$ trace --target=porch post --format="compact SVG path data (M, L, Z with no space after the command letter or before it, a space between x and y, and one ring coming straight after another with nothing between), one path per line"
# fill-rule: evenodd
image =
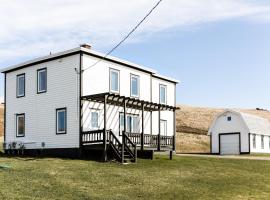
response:
M173 113L173 146L172 150L175 151L176 149L176 111L174 108Z
M122 163L124 163L124 156L125 142L126 127L126 99L124 99L124 130L122 134L122 149L121 153L122 153L121 157L122 159Z
M160 125L161 119L161 110L159 106L158 115L158 146L157 150L160 151L161 149L161 123Z
M142 103L142 127L141 142L141 151L145 150L144 149L144 103Z
M104 100L104 126L103 141L104 148L103 151L103 159L105 163L107 160L107 133L106 135L107 127L107 95L105 95Z

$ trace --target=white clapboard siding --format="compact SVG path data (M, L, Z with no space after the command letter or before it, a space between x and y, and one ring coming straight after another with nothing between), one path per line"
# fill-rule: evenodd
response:
M79 93L78 88L79 80L74 68L79 66L79 54L51 61L17 70L6 74L6 84L7 89L6 94L6 142L19 141L27 143L34 142L25 146L28 148L40 148L42 142L45 142L46 148L70 148L79 147L79 121L78 117L79 107L78 97ZM60 135L56 135L56 108L67 107L67 134ZM37 94L37 69L43 68L47 67L47 93ZM25 137L16 138L16 124L15 113L25 113ZM20 98L16 98L16 74L25 73L26 84L25 87L25 97Z

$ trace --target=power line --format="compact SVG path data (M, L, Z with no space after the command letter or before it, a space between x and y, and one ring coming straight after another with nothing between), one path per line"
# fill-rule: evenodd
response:
M136 30L148 17L159 5L162 1L163 0L159 0L155 5L144 17L128 34L114 47L109 51L104 55L106 56L104 56L97 61L95 63L83 70L81 71L83 72L96 65L100 62L102 61L109 55L114 51L123 43L132 35L132 33L136 31Z

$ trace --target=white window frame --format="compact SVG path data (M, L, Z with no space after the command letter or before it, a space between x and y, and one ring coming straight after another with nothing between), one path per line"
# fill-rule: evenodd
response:
M25 77L25 73L17 75L16 82L16 94L17 98L24 97L25 97L25 84L26 82ZM19 79L23 77L24 79L24 87L23 85L24 90L22 94L20 94L19 87L20 89L19 84L20 83Z
M56 132L57 136L59 134L66 134L67 132L67 109L65 108L58 108L60 109L56 109ZM64 129L63 131L59 131L59 129L58 124L59 126L58 119L58 113L60 112L65 112L65 116L64 114L65 118L64 123L65 127L64 125Z
M159 100L160 104L167 104L167 86L162 84L160 84L159 87ZM161 93L161 89L164 88L165 90L165 102L162 102Z
M115 93L120 93L120 71L115 69L110 68L110 76L109 74L110 78L110 81L109 79L110 83L109 82L110 85L110 92ZM113 90L112 87L112 73L117 73L118 77L117 81L118 79L118 90Z
M93 110L92 112L91 110L91 129L96 130L100 128L100 124L99 121L100 123L99 119L100 121L99 112L97 110ZM93 120L92 115L93 113L97 114L97 126L95 127L93 126L93 122L92 118Z
M23 113L19 114L16 114L16 137L24 137L25 135L25 114ZM19 118L21 118L22 116L24 124L23 127L24 125L24 133L23 134L19 134Z
M40 94L38 93L43 93L47 92L47 68L41 68L43 69L38 69L37 72L37 93ZM40 73L43 73L41 72L45 72L45 89L41 90L40 89Z
M139 98L140 96L140 76L132 74L130 76L130 96L132 97ZM137 79L137 90L138 94L133 94L133 90L131 89L133 89L132 85L133 87L132 83L133 85L133 78Z

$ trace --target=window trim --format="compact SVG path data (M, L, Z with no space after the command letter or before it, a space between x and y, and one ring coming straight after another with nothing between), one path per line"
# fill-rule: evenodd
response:
M26 82L25 73L21 73L23 74L18 74L16 77L16 97L18 98L25 97L25 91L26 93L25 88ZM23 76L24 78L24 94L22 95L17 94L19 93L18 89L20 88L18 87L19 81L18 82L19 77L20 77Z
M130 75L130 97L139 98L140 98L140 76L139 75L131 74ZM132 92L132 78L137 78L138 83L137 88L138 86L138 94L137 95L133 95Z
M161 84L159 84L159 103L165 105L167 104L167 85ZM165 89L165 103L162 103L161 100L161 87L164 87Z
M17 139L19 137L25 137L25 113L19 113L17 114L16 115L16 135ZM19 117L22 116L24 117L24 134L23 135L19 135L18 132L18 117Z
M67 132L67 108L65 107L61 108L57 108L56 111L56 135L60 135L68 133ZM64 110L65 112L65 131L63 131L59 132L58 129L58 112Z
M40 68L42 69L38 69L37 72L37 94L46 93L47 91L47 68ZM39 76L39 72L42 72L40 71L45 71L45 90L39 90L39 79L40 81Z
M110 92L117 94L120 94L120 70L115 69L113 68L109 68L109 88ZM112 86L111 81L112 80L111 75L112 72L116 72L118 75L118 91L112 90Z

